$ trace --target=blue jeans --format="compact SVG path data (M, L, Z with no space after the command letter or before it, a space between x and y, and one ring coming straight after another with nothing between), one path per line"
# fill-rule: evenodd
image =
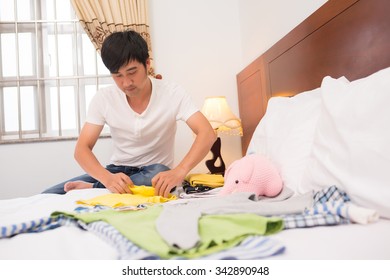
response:
M135 185L141 185L150 186L152 185L151 180L155 175L163 171L169 170L169 168L162 164L154 164L137 168L139 167L123 166L119 166L112 164L106 166L107 170L112 173L119 173L121 172L129 176L132 181ZM93 183L93 188L106 188L103 184L87 174L86 174L76 177L51 187L42 192L43 193L65 194L64 187L65 183L73 181L82 181L86 182Z

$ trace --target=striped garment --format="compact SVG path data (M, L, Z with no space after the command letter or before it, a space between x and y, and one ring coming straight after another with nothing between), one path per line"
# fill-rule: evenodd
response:
M61 226L76 226L95 234L116 249L118 253L119 259L126 260L131 259L135 260L160 259L160 257L140 248L125 237L116 229L108 223L100 221L87 224L65 216L60 215L53 218L50 217L34 220L16 225L6 226L1 227L1 238L11 237L23 233L29 233L40 232L57 228ZM268 237L260 236L249 236L234 248L227 249L219 252L201 257L200 259L206 259L210 260L215 259L259 259L279 254L284 252L285 248L282 244Z
M23 233L27 233L40 232L57 228L61 226L76 226L95 234L113 246L118 252L119 259L159 259L159 257L139 247L122 235L119 231L109 224L101 221L86 224L78 220L73 219L68 216L59 215L54 217L47 217L29 221L23 223L0 227L0 238L8 238ZM350 204L350 199L346 193L340 190L335 186L331 186L313 194L314 202L313 207L305 210L303 214L289 215L282 215L284 223L284 229L303 228L308 227L338 225L351 223L348 211ZM249 236L238 245L234 247L215 253L201 257L200 259L260 259L279 254L285 251L285 247L270 237L260 236ZM96 206L94 207L77 207L74 212L94 212L108 209L105 207ZM139 210L146 209L148 205L142 205L135 207L129 210Z
M239 260L258 259L264 258L276 255L284 252L285 248L280 242L269 237L261 236L249 236L235 247L201 257L198 259L205 260L220 260L235 259ZM119 231L109 224L105 222L100 221L98 222L94 222L86 225L86 229L92 232L116 248L119 255L119 259L133 259L137 260L154 259L160 259L160 257L144 250L133 243L121 234ZM184 259L182 258L174 258L177 259Z
M70 219L62 216L55 217L46 217L28 221L29 222L24 222L17 224L13 224L6 226L0 226L1 234L0 238L7 238L23 233L35 233L53 229L63 226L77 225L78 221L74 219Z
M86 230L93 233L112 246L117 250L120 259L131 259L138 260L155 259L159 259L159 257L139 247L132 242L124 236L115 228L109 224L105 222L101 221L97 221L89 224L81 223L82 227Z

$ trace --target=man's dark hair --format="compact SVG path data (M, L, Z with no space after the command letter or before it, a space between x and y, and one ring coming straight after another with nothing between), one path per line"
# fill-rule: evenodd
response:
M146 69L146 62L149 57L148 47L146 42L140 34L132 30L120 32L115 32L109 35L103 42L101 50L101 54L102 60L105 65L111 73L117 73L121 67L134 60L138 62L143 64Z

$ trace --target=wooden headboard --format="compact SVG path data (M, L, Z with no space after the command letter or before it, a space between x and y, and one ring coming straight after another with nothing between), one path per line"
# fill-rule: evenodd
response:
M268 100L274 96L292 96L301 92L319 87L323 78L328 75L337 78L344 75L351 81L366 76L379 70L390 66L390 0L330 0L321 7L268 50L245 68L237 75L238 97L240 116L243 125L242 152L244 156L257 124L265 113Z

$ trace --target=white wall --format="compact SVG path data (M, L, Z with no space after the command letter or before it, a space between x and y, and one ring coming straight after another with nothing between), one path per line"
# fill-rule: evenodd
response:
M75 141L63 141L59 142L52 142L21 144L14 144L0 145L0 199L33 195L39 193L48 187L64 181L69 178L80 175L82 171L73 158L73 153ZM110 139L101 139L96 146L95 149L97 156L104 164L108 163L108 159L111 151Z
M193 97L200 109L206 96L225 95L234 113L238 116L238 106L236 94L236 81L235 77L241 66L241 49L238 4L238 0L200 0L194 1L172 0L150 0L150 20L153 51L156 63L156 72L162 74L164 79L177 82L186 88ZM184 124L179 124L176 140L176 163L180 160L188 150L193 140L193 135ZM240 137L223 137L222 154L226 164L230 164L235 159L241 158L240 145ZM193 170L199 172L207 172L206 168L202 162Z
M278 0L169 0L150 0L150 21L156 72L162 74L164 79L177 82L184 86L192 96L200 108L205 97L215 95L225 95L234 113L238 116L238 109L236 83L236 74L246 65L283 36L325 1L315 0L296 0L292 1ZM82 171L72 157L75 141L58 141L41 143L0 145L0 199L32 195L40 192L46 188L71 177L79 175ZM241 157L240 137L222 136L222 156L228 166L232 161ZM176 163L182 158L192 143L193 135L185 125L179 124L176 140ZM102 163L107 165L112 148L110 139L100 139L94 151ZM195 168L193 172L207 172L202 162Z
M242 42L242 65L245 66L255 59L267 50L280 39L316 10L328 0L288 0L239 0L240 26Z

